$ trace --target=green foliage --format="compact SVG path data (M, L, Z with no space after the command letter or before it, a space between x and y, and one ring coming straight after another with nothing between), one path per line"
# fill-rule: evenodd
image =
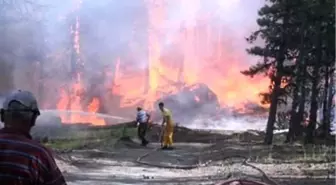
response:
M323 47L325 50L325 57L329 58L328 62L334 62L335 48L335 22L334 24L335 16L334 11L335 1L327 0L323 7L320 5L320 1L302 0L269 0L267 4L260 9L258 13L259 17L257 21L259 29L255 31L246 39L249 44L254 44L257 39L262 39L264 42L264 46L253 46L247 49L248 54L258 56L264 59L240 73L252 77L259 74L267 74L274 66L277 72L286 78L291 77L288 82L291 87L295 86L294 81L298 72L296 69L299 62L291 62L294 64L284 66L282 63L278 66L279 62L276 58L279 54L279 48L283 38L286 44L284 53L285 61L297 61L300 54L301 35L306 32L304 39L305 48L309 48L304 57L308 64L313 65L314 62L322 62L320 61L316 61L316 36L317 32L316 27L316 22L323 20L322 26L324 24L323 34L326 38ZM292 91L288 87L285 91L290 94ZM286 26L283 25L286 17L287 22ZM304 30L301 28L306 22ZM274 76L270 75L271 82Z
M271 104L271 106L267 129L267 135L271 134L276 115L278 104L287 104L289 96L292 100L292 109L290 116L294 115L293 111L300 105L304 110L306 98L306 94L311 96L311 107L310 114L311 122L316 122L316 114L318 107L316 102L320 100L318 94L322 91L323 84L326 78L320 78L325 74L333 70L335 63L335 12L335 1L331 0L268 0L266 4L259 10L257 22L259 28L246 38L247 42L252 45L247 51L250 55L258 56L263 60L241 72L243 74L251 77L261 74L266 74L270 79L270 87L268 92L261 93L262 103ZM257 41L263 40L265 45L254 45ZM273 136L266 136L269 138L265 142L270 143ZM308 90L312 90L310 94L302 92ZM324 71L320 69L329 69ZM291 125L293 120L291 118Z

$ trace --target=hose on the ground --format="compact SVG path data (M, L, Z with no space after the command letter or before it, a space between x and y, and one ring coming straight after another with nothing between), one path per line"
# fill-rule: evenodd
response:
M156 148L146 153L145 154L138 157L135 162L139 164L144 165L155 167L161 168L174 169L183 169L185 170L197 168L201 165L196 164L194 165L171 165L165 164L167 165L161 164L157 164L149 162L143 161L142 159L159 150L160 150L160 148ZM161 128L158 140L159 140L159 143L161 143L161 148L162 146L162 139L164 131L162 128Z
M235 155L231 155L233 156L228 156L223 159L224 161L229 159L238 157L239 158L243 158L244 160L242 163L242 165L250 167L258 171L262 174L263 179L267 184L251 180L245 180L237 179L221 181L215 184L218 185L230 185L230 183L237 182L241 184L239 185L278 185L278 183L277 183L269 177L267 175L264 171L257 167L247 162L249 158L243 156ZM154 152L158 151L157 147L156 149L150 151L145 154L138 157L136 161L138 163L144 165L161 168L180 169L189 170L187 169L192 169L200 167L201 165L196 164L194 165L171 165L157 164L149 162L142 161L142 159L148 156ZM202 166L207 166L211 161L205 162Z
M197 168L201 165L196 164L194 165L173 165L157 164L149 162L143 161L142 159L148 156L154 152L158 151L161 148L155 148L155 149L148 152L143 155L139 156L136 160L137 163L144 165L155 167L161 168L176 169L183 169L185 170Z

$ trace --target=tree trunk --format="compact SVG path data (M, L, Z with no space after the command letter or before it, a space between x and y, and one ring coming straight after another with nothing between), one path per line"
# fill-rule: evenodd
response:
M49 105L45 102L45 94L44 83L40 83L43 82L45 80L44 75L45 77L44 72L44 57L43 60L41 60L39 64L41 64L37 67L39 68L38 85L38 92L39 102L41 103L43 107L41 108L50 108L45 106Z
M325 81L323 93L324 94L323 101L323 115L322 132L322 137L326 138L330 133L330 110L328 110L328 99L329 81L329 66L326 66L325 69Z
M300 103L299 98L300 100L300 95L303 96L300 93L300 87L305 84L302 84L303 76L303 72L305 69L305 62L303 58L304 54L304 41L306 33L305 30L306 21L304 15L303 16L304 21L300 29L301 30L300 45L300 51L297 63L297 76L295 82L296 87L294 89L293 95L293 99L290 116L289 127L289 131L287 135L285 143L292 142L295 140L295 133L298 133L298 129L300 129L300 125L301 123L298 118L299 114L298 113L298 107Z
M299 127L296 125L301 123L299 122L298 121L298 113L297 109L299 104L299 89L300 84L299 80L296 80L296 86L293 93L293 99L290 116L289 126L289 130L287 134L286 140L285 143L292 142L295 140L295 134L297 131L295 130ZM298 76L297 79L299 78Z
M333 115L332 111L334 111L333 102L334 102L333 100L335 93L335 69L334 67L331 71L330 79L330 83L328 91L328 96L327 109L329 118L328 122L329 120L329 133L330 135L330 130L331 122L332 122L334 118L331 116L336 116L334 115ZM334 66L334 63L333 64Z
M274 81L274 88L271 94L270 110L269 113L266 129L266 134L264 140L264 144L271 145L273 140L273 136L274 124L276 120L276 116L277 110L278 100L280 92L280 88L282 76L283 68L283 63L285 59L285 54L286 48L285 50L286 42L286 35L288 20L287 14L286 14L285 15L283 21L282 29L283 31L281 37L281 43L278 51L276 57L276 71ZM285 10L285 14L287 11L288 10Z
M292 104L290 115L289 127L289 131L287 134L286 140L285 143L292 142L295 140L295 134L297 131L295 130L299 127L296 125L301 123L299 122L298 121L298 110L297 110L299 105L300 89L301 84L300 80L300 70L298 71L299 75L296 78L296 87L294 88ZM303 64L299 64L297 65L301 65Z
M267 120L266 134L264 140L264 144L268 144L268 145L272 144L273 139L273 135L274 125L276 118L277 107L279 94L280 87L281 81L281 76L277 73L274 82L274 87L273 91L271 95L271 102L269 114L268 121Z
M313 71L312 90L311 98L310 103L309 122L308 126L306 132L307 130L305 141L305 143L310 144L314 143L314 132L316 128L317 115L318 105L317 99L319 92L318 86L319 82L320 63L322 58L322 51L321 44L322 46L321 39L321 32L319 36L319 37L316 61L315 62Z
M303 73L303 77L301 82L300 95L301 93L299 109L297 117L297 121L299 125L298 124L298 129L295 129L295 133L294 133L296 137L301 136L302 134L303 128L302 130L302 125L301 125L304 120L305 109L306 99L306 86L307 72L307 68L306 63L303 68L304 68Z
M306 132L307 130L305 141L305 143L313 143L314 141L314 133L316 126L317 116L318 104L317 97L318 99L319 90L319 86L318 88L319 82L320 62L321 62L322 56L322 40L321 36L322 32L321 27L322 29L321 23L318 23L317 48L317 53L315 63L314 62L312 85L312 91L310 109L309 119L309 123Z
M318 80L319 82L318 76L319 70L319 66L320 65L316 64L313 70L312 92L311 99L310 111L309 118L309 123L307 129L306 140L305 138L306 143L313 143L314 137L314 133L316 126L317 117L318 103L317 99L319 91L318 88Z
M322 130L322 134L326 140L327 139L330 138L330 134L331 128L330 129L331 123L332 107L334 96L333 92L334 80L334 70L331 70L329 74L328 75L328 87L326 84L327 87L325 100L323 106L323 119Z

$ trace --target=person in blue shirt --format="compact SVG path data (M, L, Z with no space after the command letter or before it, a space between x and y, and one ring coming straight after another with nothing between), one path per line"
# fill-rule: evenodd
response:
M141 140L141 144L142 146L146 146L149 142L145 138L147 130L149 126L149 122L150 116L147 112L140 107L137 107L137 112L136 121L138 124L138 136Z

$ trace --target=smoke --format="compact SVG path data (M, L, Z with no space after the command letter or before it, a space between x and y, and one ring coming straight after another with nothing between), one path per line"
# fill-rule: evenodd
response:
M194 129L198 129L221 130L244 131L249 130L255 130L264 131L265 127L265 119L262 119L250 116L230 117L226 117L224 116L218 119L204 118L199 118L191 122L191 124L187 126L189 128Z
M150 10L148 1L142 0L129 0L125 1L111 0L85 0L81 2L77 0L67 1L42 0L36 2L37 9L29 14L31 19L6 26L7 31L0 25L0 30L4 40L0 42L0 49L5 55L0 54L1 70L3 77L0 82L0 92L7 92L13 89L26 89L32 91L38 98L42 109L55 109L60 98L61 90L69 91L74 83L74 74L77 70L82 72L81 78L85 90L81 105L86 106L93 97L98 97L103 106L99 112L124 117L134 113L135 103L125 104L130 106L130 110L120 109L122 102L143 102L133 100L138 98L149 99L147 94L143 95L145 91L147 73L145 69L149 67L149 46L155 52L155 46L151 46L149 34L155 32L158 40L161 56L154 56L167 63L165 67L173 70L161 72L156 65L156 78L160 78L164 73L166 81L177 81L176 69L180 66L181 61L185 61L183 78L185 83L204 83L217 95L220 104L233 107L246 102L257 99L256 95L262 89L268 87L258 79L248 79L238 72L256 61L256 59L246 54L245 50L248 46L244 38L250 34L256 27L257 11L265 1L259 0L198 0L170 0L158 6L153 4ZM75 60L73 54L74 41L73 34L77 17L79 21L79 37L80 53ZM170 89L172 83L160 82L161 90ZM198 27L199 38L190 38L195 34L189 29L194 27ZM247 124L243 118L238 118L236 124ZM187 32L189 36L182 41L178 37L184 37L182 33ZM197 50L190 51L189 47L197 44ZM213 126L219 129L220 121L215 121ZM79 59L83 66L73 66ZM120 61L118 78L117 76L117 61ZM156 92L159 97L169 93ZM158 24L152 27L150 20ZM234 118L228 118L229 122L233 122ZM255 88L249 87L256 82ZM190 97L186 97L184 101L189 101ZM197 122L201 128L205 125ZM179 48L175 45L184 45ZM154 14L149 14L151 9ZM126 96L125 100L119 100ZM37 5L46 5L41 7Z
M201 81L217 94L221 105L225 105L230 107L247 106L250 100L254 100L256 94L268 86L265 86L257 89L257 93L253 93L254 89L249 89L247 83L244 90L245 77L238 75L239 71L256 62L256 58L247 55L244 49L249 47L244 38L257 28L255 23L257 16L257 11L265 1L245 1L241 0L229 1L199 1L187 0L185 1L169 1L168 17L163 28L168 33L165 38L165 47L169 47L180 30L182 26L187 28L194 27L205 19L204 26L217 31L210 34L210 42L215 44L220 41L222 51L221 55L224 55L224 60L217 62L212 61L211 74L202 75ZM254 115L247 115L234 116L231 114L221 114L215 118L209 118L210 114L195 108L175 111L181 107L180 102L188 102L188 104L194 104L194 98L179 96L178 98L179 104L170 106L172 110L181 124L190 128L215 129L242 130L252 129L261 130L265 128L266 117L261 117ZM214 47L208 49L205 43L199 52L193 54L203 58L212 57L213 52L208 50L219 49ZM200 69L209 68L209 63L193 58L192 64ZM210 102L202 102L204 108L217 115L213 110L214 104ZM234 100L236 96L245 97L245 101L238 102ZM199 116L191 118L188 116L189 112L193 112ZM233 112L234 110L228 108L227 112ZM228 94L232 90L232 97ZM220 95L227 93L226 97ZM236 86L241 86L239 91ZM217 82L221 78L223 82ZM219 37L214 34L220 34Z
M252 102L245 104L243 108L227 107L222 107L219 111L215 111L211 114L198 114L187 122L187 124L183 124L183 122L179 125L182 125L192 129L220 130L244 131L249 130L255 130L264 131L265 127L265 124L267 120L268 110ZM204 107L211 106L208 102Z

